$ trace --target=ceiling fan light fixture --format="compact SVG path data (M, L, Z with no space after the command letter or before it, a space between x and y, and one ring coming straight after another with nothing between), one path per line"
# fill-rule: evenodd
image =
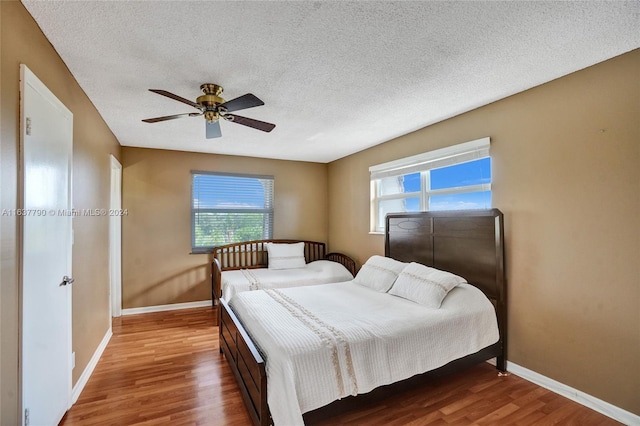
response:
M210 111L205 111L204 114L205 119L209 122L216 121L219 119L219 115L218 112L209 110Z

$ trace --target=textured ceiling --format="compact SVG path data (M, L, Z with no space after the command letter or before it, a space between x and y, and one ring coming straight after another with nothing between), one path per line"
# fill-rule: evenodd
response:
M123 146L144 147L321 162L329 162L640 47L640 2L484 2L440 1L436 2L240 1L22 1ZM226 88L222 96L228 100L249 92L261 98L266 105L241 111L237 114L277 124L270 134L229 122L221 122L223 138L206 140L204 118L197 117L147 124L140 119L196 111L190 107L146 90L163 89L195 101L202 83L216 83Z

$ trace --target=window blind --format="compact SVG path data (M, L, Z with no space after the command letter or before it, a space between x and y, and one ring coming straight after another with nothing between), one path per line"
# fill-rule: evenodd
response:
M210 248L218 245L250 240L272 238L273 222L273 216L274 180L273 176L228 174L192 171L192 249L196 251Z
M489 156L490 137L486 137L480 139L412 156L373 166L369 168L371 180L403 175L435 169L487 157Z

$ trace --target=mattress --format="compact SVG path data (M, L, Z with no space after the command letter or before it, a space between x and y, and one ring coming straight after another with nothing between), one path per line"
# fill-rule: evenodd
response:
M494 307L479 289L467 284L461 284L449 292L439 309L430 309L405 299L385 293L380 293L353 282L300 288L272 289L237 294L229 304L241 321L266 361L268 403L275 425L303 425L302 413L316 409L344 397L368 392L380 386L396 382L439 367L497 342L499 337Z
M261 268L223 271L221 280L222 296L226 301L230 301L237 293L251 290L277 288L284 288L350 281L354 277L341 263L325 260L319 260L308 263L303 268L285 269L277 269Z

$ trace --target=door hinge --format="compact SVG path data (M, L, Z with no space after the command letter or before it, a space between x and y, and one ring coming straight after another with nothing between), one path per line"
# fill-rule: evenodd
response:
M24 424L25 426L29 426L29 409L27 408L25 408L24 417Z
M30 117L26 117L26 135L31 135L31 119Z

